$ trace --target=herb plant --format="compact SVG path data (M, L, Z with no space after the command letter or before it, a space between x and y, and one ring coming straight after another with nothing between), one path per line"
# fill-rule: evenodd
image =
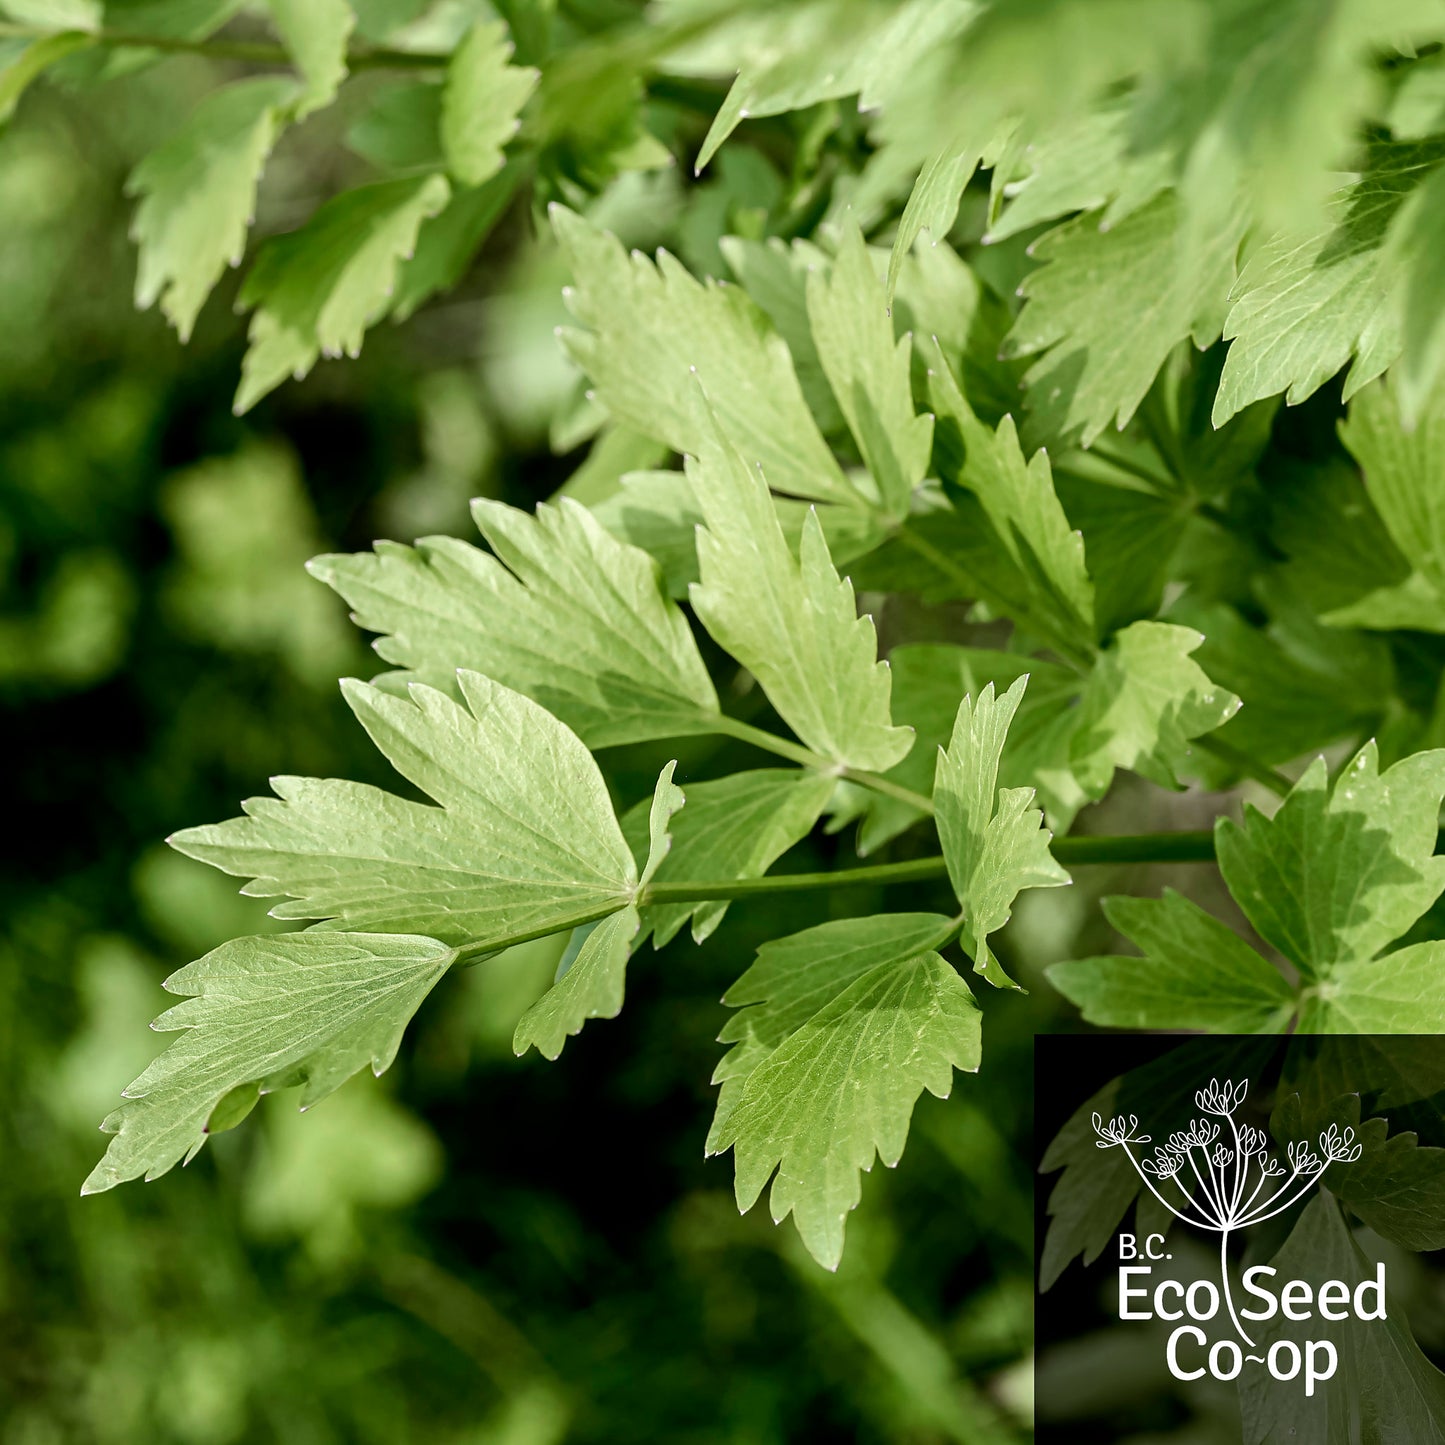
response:
M520 1020L514 1046L557 1059L570 1036L623 1008L626 977L685 931L701 942L755 895L836 889L839 917L766 942L731 987L709 1150L733 1153L739 1206L769 1197L821 1264L837 1266L864 1169L899 1162L915 1101L988 1064L986 1014L1036 969L1003 932L1019 897L1096 864L1216 863L1239 914L1225 921L1178 893L1109 899L1107 921L1140 951L1058 962L1040 975L1100 1027L1330 1033L1445 1032L1437 829L1445 782L1445 252L1445 17L1411 0L1256 5L1182 0L804 0L789 7L681 0L656 7L515 0L423 14L410 2L6 0L0 37L0 112L39 77L59 88L125 84L134 71L201 53L235 68L132 173L138 297L187 337L225 269L249 258L237 303L251 316L237 411L456 285L499 225L549 227L571 276L562 343L581 379L553 426L559 451L591 446L560 496L530 512L485 499L473 509L482 542L439 536L312 561L393 670L342 686L355 717L400 777L396 792L337 779L281 777L239 817L170 840L308 927L224 944L166 981L181 1000L156 1025L182 1034L127 1090L86 1191L164 1173L281 1087L312 1105L361 1068L386 1069L413 1014L454 969L503 970L505 949L554 933L571 935L554 985ZM290 230L247 242L271 151L377 73L346 137L369 171ZM639 174L679 164L702 170L681 227L690 256L630 254L607 226L608 207ZM1124 774L1207 795L1214 828L1119 837L1097 827ZM824 872L789 871L787 851L817 829L850 837ZM644 756L656 787L619 792Z

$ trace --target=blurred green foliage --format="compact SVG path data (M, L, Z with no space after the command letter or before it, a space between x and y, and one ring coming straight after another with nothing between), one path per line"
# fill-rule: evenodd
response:
M0 580L0 685L11 742L12 845L0 895L0 1442L388 1442L1017 1440L1028 1413L1031 1224L1025 1074L1031 1028L1020 1009L1000 1008L990 1074L965 1097L920 1106L907 1176L876 1171L843 1270L829 1277L763 1217L738 1218L727 1165L702 1159L722 992L760 940L879 899L740 904L705 949L648 954L633 983L642 1007L572 1045L565 1070L511 1057L514 1021L551 980L560 944L548 939L460 976L423 1013L388 1077L359 1079L304 1117L280 1097L161 1185L79 1199L100 1118L161 1041L142 1027L162 1006L161 977L222 939L275 926L230 883L160 845L176 826L219 816L281 769L379 780L384 767L340 703L333 679L375 670L337 600L300 568L307 554L463 527L470 495L537 500L572 469L552 453L548 429L586 404L551 332L562 316L560 262L519 217L502 228L469 281L442 308L373 334L360 361L327 364L237 421L230 408L242 323L211 307L183 352L155 314L133 310L120 181L170 125L177 76L202 63L176 60L161 87L146 73L78 99L33 92L0 149ZM642 245L662 241L712 265L720 233L783 187L767 159L747 154L692 191L672 172L614 190L600 219ZM322 136L283 158L295 192L322 184L335 155ZM648 758L619 768L620 788L640 789Z

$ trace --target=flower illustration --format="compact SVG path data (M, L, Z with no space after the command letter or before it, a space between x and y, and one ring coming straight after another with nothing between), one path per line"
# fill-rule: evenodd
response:
M1184 1166L1184 1158L1160 1147L1156 1152L1153 1160L1141 1160L1141 1167L1146 1171L1155 1175L1163 1181L1177 1176Z
M1223 1084L1217 1079L1211 1079L1206 1087L1196 1092L1196 1105L1204 1112L1221 1116L1233 1115L1247 1095L1248 1080L1235 1083L1226 1080Z
M1328 1162L1339 1162L1352 1163L1359 1159L1362 1153L1362 1146L1355 1142L1355 1131L1349 1126L1342 1131L1334 1123L1320 1135L1319 1145Z
M1212 1156L1212 1161L1216 1167L1222 1169L1234 1160L1234 1151L1221 1143L1216 1146Z
M1295 1173L1301 1175L1313 1175L1321 1173L1325 1167L1325 1162L1314 1153L1308 1141L1293 1141L1287 1147L1287 1155Z
M1268 1146L1268 1139L1262 1130L1250 1125L1240 1125L1238 1132L1238 1151L1242 1159L1264 1154Z
M1095 1146L1102 1149L1134 1143L1146 1144L1152 1141L1150 1136L1135 1134L1139 1121L1136 1115L1125 1116L1117 1115L1106 1124L1097 1111L1092 1114L1093 1125L1099 1138Z
M1188 1130L1173 1132L1170 1137L1168 1146L1181 1154L1187 1154L1191 1148L1206 1148L1219 1138L1220 1131L1219 1126L1203 1120L1195 1120Z

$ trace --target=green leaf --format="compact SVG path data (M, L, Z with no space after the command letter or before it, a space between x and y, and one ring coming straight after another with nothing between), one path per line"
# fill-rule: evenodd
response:
M979 421L965 399L936 343L930 357L929 388L938 419L939 448L946 454L945 476L975 495L998 538L1000 550L1011 560L1019 580L1013 586L1029 595L1032 613L1046 619L1051 631L1067 645L1087 651L1094 642L1094 590L1086 570L1084 539L1070 526L1056 495L1047 452L1039 449L1026 464L1012 417L1005 417L994 432Z
M829 802L835 780L814 771L795 769L759 769L736 773L711 781L687 784L687 807L673 827L671 848L652 875L660 883L703 880L713 882L762 877L779 857L809 833ZM643 922L658 949L670 942L691 918L693 939L701 943L719 926L729 905L724 899L704 902L654 903L643 908ZM648 838L646 812L641 804L623 817L623 832L637 855Z
M712 636L754 675L783 719L810 749L841 764L871 770L887 769L908 751L913 735L889 722L889 670L879 660L872 618L857 616L852 585L836 573L816 512L805 519L798 559L789 551L761 473L747 464L713 418L697 455L689 458L687 472L707 522L696 538L701 581L690 590L694 611Z
M539 702L592 747L707 732L718 724L718 702L685 616L665 593L656 564L643 551L618 541L579 503L567 498L539 506L534 516L486 498L473 503L473 514L496 556L451 537L423 538L415 548L379 542L374 553L321 556L309 569L346 598L359 625L384 635L375 643L382 658L406 670L406 676L450 691L457 667L474 669Z
M846 423L825 373L808 317L807 288L810 274L829 269L829 257L811 241L796 238L789 244L774 236L760 242L729 235L719 239L719 249L747 295L765 314L789 350L799 386L818 427L828 436L841 431Z
M1445 889L1445 857L1434 858L1440 802L1445 795L1445 749L1414 754L1379 774L1377 747L1372 740L1345 767L1331 791L1324 759L1316 759L1271 819L1247 806L1242 825L1222 818L1216 826L1216 849L1224 881L1258 933L1311 979L1332 979L1337 964L1367 962L1408 929ZM1380 985L1374 973L1359 976L1354 986L1372 991ZM1402 981L1402 991L1418 985L1418 976ZM1391 960L1403 970L1405 960L1397 953Z
M1170 888L1160 900L1116 896L1105 901L1105 913L1111 924L1141 949L1144 957L1109 956L1052 964L1047 977L1097 1027L1160 1030L1201 1030L1225 1034L1279 1033L1293 1012L1296 998L1280 972L1227 927Z
M711 1081L721 1087L707 1150L716 1153L729 1116L742 1098L747 1077L801 1027L854 982L877 967L941 947L955 930L951 921L937 914L906 913L834 920L761 945L753 963L724 995L723 1003L738 1010L726 1023L717 1041L733 1045L719 1062Z
M1440 486L1439 465L1445 442L1445 384L1419 400L1414 417L1403 416L1403 386L1393 377L1379 380L1358 392L1350 404L1348 419L1341 429L1341 438L1362 469L1368 495L1391 538L1414 571L1401 582L1388 585L1326 615L1325 621L1336 625L1445 632L1445 490Z
M1300 1032L1327 1034L1445 1034L1445 945L1436 940L1410 945L1371 961L1336 964L1303 1002Z
M152 1180L195 1155L210 1133L237 1121L259 1094L303 1084L301 1108L310 1107L367 1064L379 1076L394 1060L405 1025L454 960L453 950L431 938L392 934L308 932L233 940L171 975L163 986L172 993L189 996L156 1019L154 1028L183 1034L125 1090L125 1102L106 1118L101 1128L116 1136L81 1190L93 1194L139 1176Z
M963 194L979 164L982 151L975 145L957 145L937 152L922 169L912 189L900 220L890 256L886 287L888 298L892 299L905 259L921 234L929 233L935 245L946 237L954 224Z
M444 177L432 175L371 184L347 191L324 203L301 230L269 240L261 249L239 299L243 308L257 308L250 326L250 343L235 404L238 415L290 376L303 377L321 356L358 355L365 329L384 314L394 300L400 260L413 252L422 222L444 208L450 193Z
M423 221L413 254L402 261L390 310L395 319L403 322L436 293L451 289L466 275L481 246L504 213L520 185L520 167L508 168L480 187L455 192L442 212Z
M864 461L876 483L885 513L900 518L909 514L913 491L929 470L933 429L931 419L915 414L910 377L911 338L895 341L886 295L878 281L860 232L853 226L828 274L815 270L807 281L807 306L813 339L824 371Z
M616 1018L624 1002L625 973L631 944L640 924L637 908L629 906L590 926L590 930L570 967L537 1002L529 1008L518 1023L513 1040L513 1051L520 1056L534 1045L543 1056L553 1061L560 1055L567 1037L578 1034L588 1018Z
M1438 170L1426 178L1402 209L1395 233L1400 252L1411 262L1403 296L1404 327L1403 352L1395 370L1401 413L1412 429L1433 396L1438 396L1445 384L1445 269L1439 238L1445 231L1445 171Z
M538 83L538 70L508 64L514 51L504 21L474 23L454 52L448 67L442 99L440 135L450 171L461 186L479 186L501 170L505 162L504 147L520 128L519 113Z
M655 875L669 853L673 842L669 827L672 819L686 803L685 793L672 782L677 763L675 759L666 765L659 776L648 814L648 845L639 882L639 889L645 888Z
M1077 434L1087 447L1112 420L1122 429L1134 414L1174 347L1191 338L1201 349L1219 336L1243 227L1239 214L1227 209L1204 235L1182 226L1179 201L1167 193L1105 231L1096 213L1064 224L1037 241L1031 252L1042 265L1023 281L1024 307L1005 344L1009 356L1042 355L1025 374L1031 414L1050 437Z
M1306 1337L1333 1343L1339 1363L1335 1378L1311 1395L1281 1387L1264 1370L1241 1373L1239 1388L1244 1445L1271 1445L1274 1441L1298 1440L1309 1445L1349 1445L1350 1441L1408 1442L1412 1445L1443 1445L1445 1436L1445 1376L1421 1354L1401 1309L1390 1308L1385 1319L1364 1321L1349 1313L1340 1322L1313 1317L1307 1326L1294 1325L1281 1313L1261 1323L1254 1332L1260 1354L1266 1353L1277 1340L1292 1340L1298 1349ZM1341 1280L1350 1290L1375 1275L1375 1261L1367 1260L1345 1223L1339 1206L1325 1194L1317 1194L1307 1205L1282 1248L1269 1260L1282 1280L1305 1280L1317 1290L1326 1280Z
M259 176L286 118L287 108L297 91L293 81L262 76L225 86L205 97L179 133L137 165L126 184L128 193L140 197L131 231L140 248L135 304L146 309L157 301L183 341L188 340L197 314L226 267L239 265L254 212Z
M1212 413L1217 426L1253 401L1283 392L1290 404L1300 403L1353 358L1344 386L1345 400L1384 372L1399 357L1403 344L1399 248L1385 246L1389 226L1409 193L1445 157L1445 142L1435 136L1424 142L1382 142L1373 146L1364 176L1337 195L1331 209L1332 228L1323 234L1280 236L1251 255L1233 289L1224 334L1231 343Z
M356 20L347 0L265 0L278 33L304 78L305 87L296 111L298 118L331 104L347 74L347 45Z
M890 1168L901 1158L914 1105L925 1088L941 1099L951 1091L953 1069L977 1070L980 1058L980 1020L976 1002L958 973L936 953L924 951L888 959L863 972L800 1025L747 1076L738 1099L708 1142L712 1152L734 1149L737 1202L743 1211L750 1209L774 1174L769 1206L775 1223L792 1213L805 1247L826 1268L835 1269L841 1257L846 1216L861 1199L859 1171L871 1168L876 1155Z
M925 39L933 12L958 8L935 0L912 0L900 5L881 0L806 0L780 9L759 8L742 31L746 41L736 79L712 123L695 163L701 172L743 118L777 115L862 91L887 80L890 72L906 77L916 53L908 32L923 26Z
M974 701L966 697L959 706L949 746L938 754L934 799L939 836L953 886L960 903L976 970L997 987L1019 987L1003 970L987 944L987 936L1008 922L1015 897L1026 888L1060 886L1072 881L1048 851L1052 835L1042 827L1042 811L1032 807L1034 788L997 788L999 762L1009 728L1024 693L1028 678L1021 677L998 699L990 682Z
M770 487L795 496L859 505L860 499L836 463L805 403L785 344L737 287L695 280L672 256L660 251L655 265L638 252L628 257L615 237L598 230L562 206L551 207L552 223L577 285L564 293L574 315L589 331L564 330L565 347L593 380L597 400L619 421L684 453L697 454L707 435L695 402L700 383L728 435L748 438L750 453L763 465Z
M68 56L95 43L95 37L83 31L65 31L33 40L16 49L0 52L0 125L9 120L27 87L51 65Z
M1189 740L1220 726L1238 710L1240 700L1212 682L1190 656L1205 639L1192 628L1144 620L1121 630L1103 652L1085 686L1072 747L1073 766L1080 783L1093 798L1103 797L1117 768L1129 769L1166 787L1177 787L1175 771L1187 754Z
M449 943L503 946L604 916L631 901L639 878L595 762L576 736L537 704L473 672L461 672L457 679L465 707L431 688L415 684L406 700L349 679L343 686L348 702L379 748L405 778L436 801L438 808L413 802L370 786L345 781L281 777L272 781L279 798L250 800L246 817L178 833L171 841L181 852L251 881L244 891L253 896L290 898L272 911L276 917L323 919L322 927L429 933Z
M685 600L692 584L700 580L695 537L705 518L685 472L648 471L623 474L616 492L589 508L611 534L647 552L661 566L669 596ZM851 507L809 503L793 498L773 497L773 506L791 553L797 555L809 513L816 512L835 564L843 566L877 547L887 524L876 514Z

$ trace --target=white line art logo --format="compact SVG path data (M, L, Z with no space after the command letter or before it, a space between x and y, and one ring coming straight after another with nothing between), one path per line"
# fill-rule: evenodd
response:
M1176 1131L1147 1158L1151 1135L1140 1133L1137 1115L1118 1115L1106 1122L1097 1111L1092 1116L1099 1149L1122 1148L1145 1186L1159 1203L1186 1226L1220 1235L1220 1289L1238 1338L1251 1350L1256 1344L1242 1322L1272 1319L1281 1304L1265 1283L1277 1273L1271 1266L1254 1266L1243 1276L1244 1291L1260 1304L1256 1309L1236 1308L1228 1257L1230 1234L1272 1219L1304 1198L1332 1164L1358 1161L1362 1151L1352 1128L1332 1124L1318 1135L1317 1147L1306 1140L1288 1142L1282 1163L1264 1131L1235 1118L1247 1095L1248 1082L1212 1080L1194 1096L1203 1117ZM1217 1340L1208 1353L1208 1372L1219 1380L1235 1379L1246 1360L1265 1365L1277 1380L1293 1380L1304 1368L1305 1394L1333 1375L1337 1361L1331 1341L1308 1341L1303 1352L1292 1340L1276 1340L1266 1355L1246 1355L1235 1340ZM1154 1289L1154 1309L1134 1310L1132 1301L1149 1299L1149 1290L1131 1282L1152 1272L1151 1264L1120 1266L1120 1319L1210 1320L1217 1312L1220 1296L1210 1281L1198 1281L1186 1288L1176 1280L1165 1279ZM1294 1280L1282 1290L1286 1317L1299 1320L1302 1291L1325 1319L1345 1319L1351 1308L1358 1319L1385 1319L1384 1264L1379 1265L1376 1278L1361 1282L1352 1293L1342 1281L1322 1284L1316 1300L1308 1283ZM1179 1353L1190 1340L1202 1347L1208 1337L1195 1325L1180 1325L1169 1339L1168 1364L1177 1379L1198 1379L1206 1370L1186 1370ZM1163 1236L1151 1235L1141 1251L1133 1235L1120 1234L1120 1260L1164 1260ZM1179 1295L1180 1310L1165 1307L1170 1293Z

